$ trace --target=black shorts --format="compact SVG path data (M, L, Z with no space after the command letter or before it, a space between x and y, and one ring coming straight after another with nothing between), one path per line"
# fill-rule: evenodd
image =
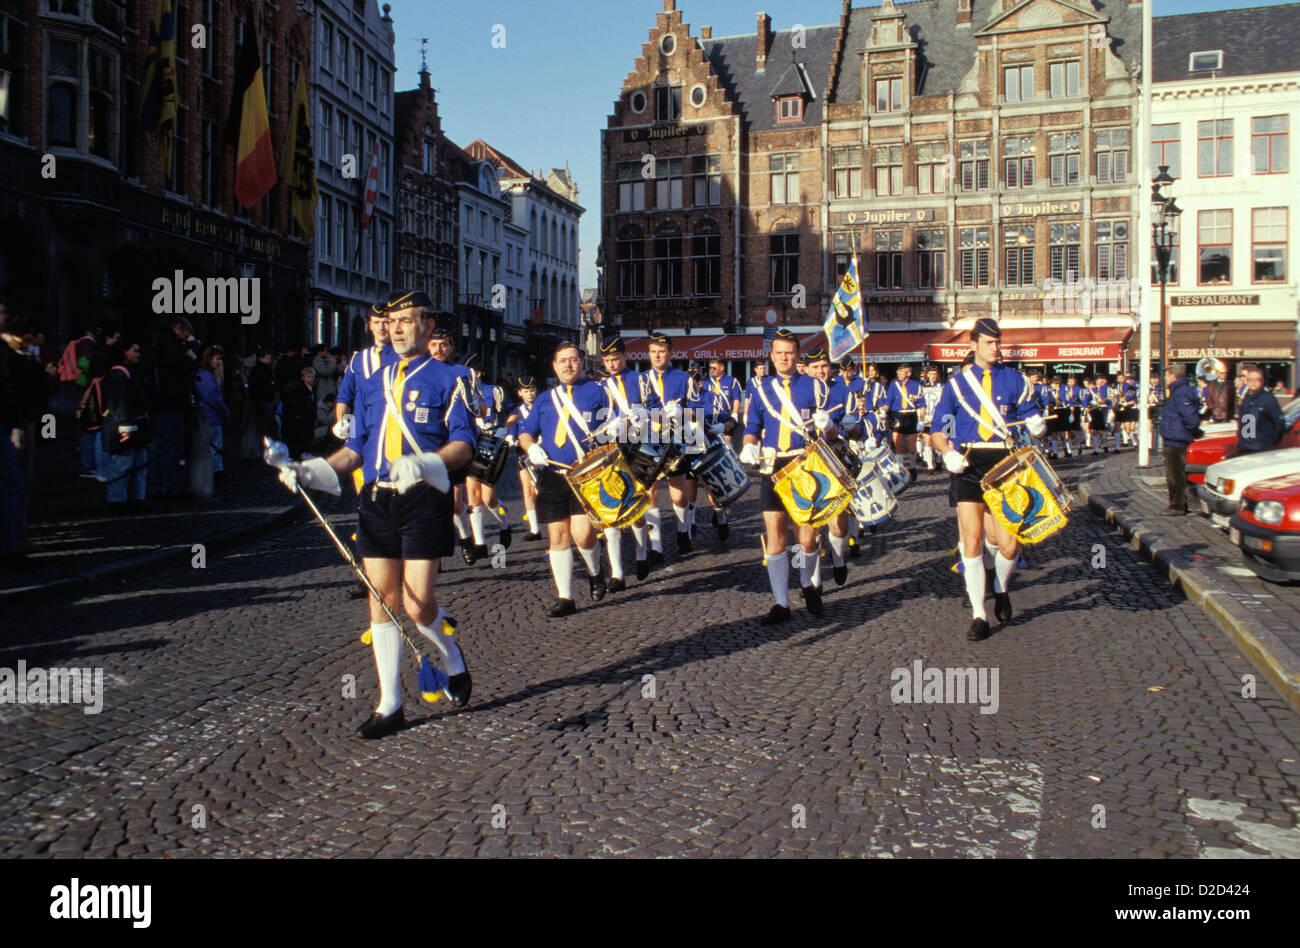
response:
M1052 407L1049 412L1055 416L1048 421L1048 427L1049 433L1060 433L1068 430L1069 425L1067 415L1068 409L1060 407Z
M373 490L370 484L363 487L358 506L357 549L363 558L415 560L434 560L454 554L455 535L452 522L453 500L450 494L445 494L422 482L401 495L390 489Z
M950 507L965 502L984 502L983 490L980 481L997 464L1009 456L1010 452L1003 448L980 448L971 450L967 456L970 465L960 474L950 474L949 499Z
M1089 409L1089 426L1092 431L1099 431L1105 429L1107 417L1110 409Z
M544 524L567 521L571 516L581 516L587 512L564 477L548 466L539 471L537 488L536 511L539 521Z
M906 412L891 415L895 432L905 436L917 433L918 427L918 414L915 412Z
M759 477L761 509L765 512L776 512L787 513L786 508L773 488L773 478L768 475ZM785 459L787 463L789 459Z
M1116 421L1122 423L1138 422L1139 418L1139 409L1135 407L1129 408L1122 408L1116 411Z

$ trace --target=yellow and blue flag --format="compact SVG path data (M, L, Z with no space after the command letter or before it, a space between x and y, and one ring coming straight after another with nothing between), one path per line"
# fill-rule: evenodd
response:
M159 164L170 179L173 145L174 122L177 110L175 59L175 27L171 0L157 0L154 17L150 27L149 44L140 96L139 122L142 130L157 133Z
M838 362L854 349L861 345L868 335L858 277L858 266L855 254L839 288L832 299L830 311L826 318L824 329L830 351L829 355L831 362Z

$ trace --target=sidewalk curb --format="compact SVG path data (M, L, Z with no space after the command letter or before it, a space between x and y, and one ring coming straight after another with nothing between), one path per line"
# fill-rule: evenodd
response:
M1142 520L1130 517L1105 504L1095 496L1086 475L1080 475L1076 490L1090 508L1119 529L1132 545L1163 569L1171 581L1222 630L1250 662L1279 692L1293 709L1300 714L1300 657L1261 623L1235 613L1233 607L1236 603L1230 594L1207 585L1204 576L1175 562L1159 535L1153 535Z
M292 519L296 513L305 511L305 505L293 504L275 511L267 517L203 538L182 544L174 544L157 548L122 560L113 561L72 576L39 584L0 590L0 603L11 603L27 597L69 595L74 597L84 594L90 586L135 571L190 557L194 543L202 543L207 550L217 549L237 542L249 536Z

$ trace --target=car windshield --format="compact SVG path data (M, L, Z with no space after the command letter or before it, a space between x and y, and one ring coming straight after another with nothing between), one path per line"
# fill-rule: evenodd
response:
M1300 397L1296 397L1288 404L1283 408L1283 416L1285 424L1288 428L1296 422L1300 417Z

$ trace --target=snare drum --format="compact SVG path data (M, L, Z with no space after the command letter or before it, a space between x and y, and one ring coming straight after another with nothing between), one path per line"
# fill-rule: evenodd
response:
M858 477L856 489L851 500L851 509L854 516L862 526L875 526L892 518L898 506L898 500L889 490L885 482L876 469L864 466Z
M1068 521L1068 513L1072 506L1072 497L1037 447L1025 447L1016 451L993 467L981 480L986 506L997 521L1023 544L1030 545L1040 542L1064 528Z
M697 481L701 483L717 504L724 507L730 505L747 491L751 483L728 438L724 435L716 438L707 450L692 461L690 470Z
M609 444L600 446L590 452L564 475L591 520L601 528L622 528L628 526L641 517L650 504L646 489L635 478L617 445Z
M508 447L506 440L491 433L483 432L478 435L474 452L467 470L468 476L487 484L495 484L503 472L507 457Z
M846 439L840 438L832 442L827 443L840 461L851 478L857 480L862 468L862 462Z
M639 483L648 488L660 477L666 465L673 457L672 451L673 445L648 442L629 442L621 445L620 449L633 475Z
M810 443L802 455L793 459L773 476L772 487L795 524L817 528L827 524L847 508L856 489L856 485L827 443L819 439Z
M910 474L886 443L880 441L875 448L866 448L862 454L863 468L870 467L875 468L891 493L896 497L901 496L911 484L912 480Z
M659 474L660 478L674 477L687 474L696 455L688 455L686 443L679 441L665 441L661 445L666 451L666 460Z

